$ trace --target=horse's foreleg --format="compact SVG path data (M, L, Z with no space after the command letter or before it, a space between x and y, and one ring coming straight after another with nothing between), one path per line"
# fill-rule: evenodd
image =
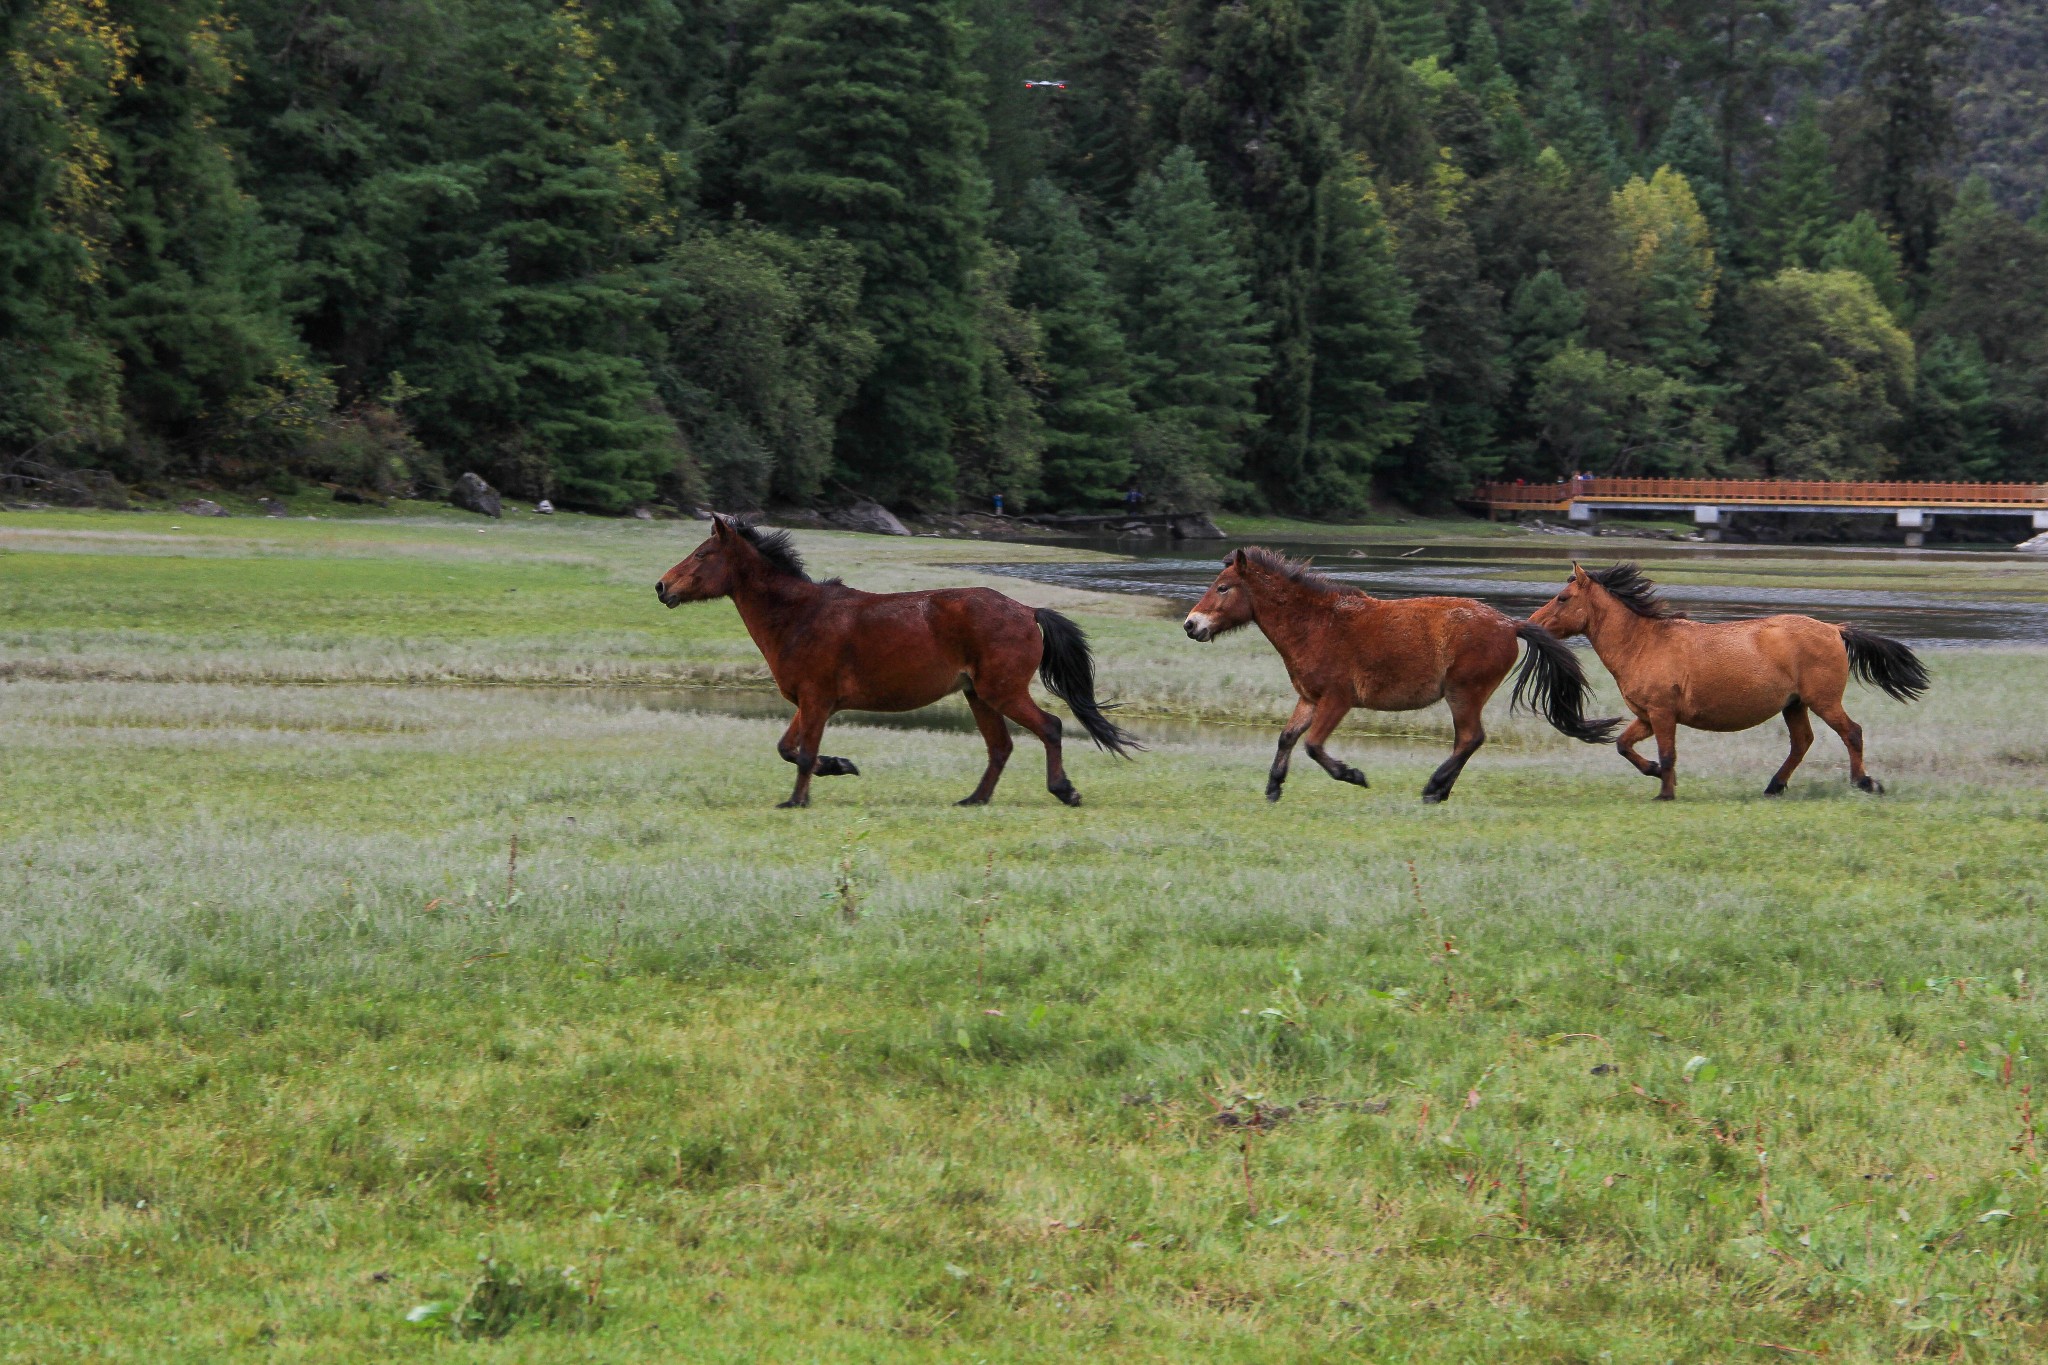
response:
M1649 721L1659 752L1658 773L1661 779L1660 791L1655 800L1675 800L1676 774L1676 732L1677 724L1674 713L1653 713Z
M1265 794L1269 802L1277 802L1280 798L1289 769L1294 746L1308 727L1314 708L1308 700L1300 699L1279 737L1277 751L1270 770Z
M797 715L792 722L790 729L795 741L795 763L798 769L796 785L789 799L780 804L779 808L800 808L809 805L809 789L819 761L819 747L829 714L823 706L811 707L800 703Z
M1616 740L1616 750L1640 772L1653 778L1661 776L1661 769L1657 763L1643 757L1635 748L1636 744L1652 735L1653 729L1650 722L1638 715Z
M983 701L970 689L965 694L970 710L987 748L988 759L986 769L976 789L958 804L964 806L982 805L989 801L1013 749L1013 743L1002 715Z
M1788 756L1765 789L1766 796L1775 796L1785 791L1790 777L1800 764L1813 742L1813 732L1805 704L1796 697L1784 708L1782 714L1787 726L1790 748Z
M1305 750L1333 779L1364 787L1370 786L1363 771L1344 763L1326 752L1324 744L1351 708L1350 702L1327 695L1317 702L1306 736Z
M1024 690L1016 699L996 705L998 711L1038 737L1045 746L1047 759L1047 789L1064 804L1075 807L1081 804L1081 798L1064 772L1061 739L1063 727L1060 719L1043 710Z
M1426 803L1439 803L1448 799L1463 767L1486 739L1482 718L1485 696L1474 698L1469 692L1450 697L1450 707L1454 725L1454 751L1434 772L1423 789L1422 798Z
M1864 763L1862 727L1851 719L1837 699L1827 703L1817 702L1809 703L1813 711L1841 737L1850 760L1850 777L1852 784L1861 790L1875 794L1883 794L1883 785L1867 774Z
M819 755L813 765L813 775L820 777L843 775L859 775L859 770L852 760L841 757ZM778 753L784 760L793 764L799 763L799 749L798 738L801 725L801 711L798 716L793 718L777 746Z

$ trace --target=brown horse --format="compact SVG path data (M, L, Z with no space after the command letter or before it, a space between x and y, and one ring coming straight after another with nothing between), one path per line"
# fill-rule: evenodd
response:
M987 803L1013 749L1005 717L1037 735L1047 750L1048 791L1071 807L1081 799L1062 769L1061 722L1036 704L1028 687L1034 670L1048 690L1068 704L1096 744L1122 756L1140 745L1106 718L1093 695L1093 662L1084 634L1072 621L1048 609L1033 609L984 587L879 595L809 578L786 532L765 530L719 515L710 538L658 580L657 597L666 606L730 596L784 697L798 707L777 751L799 769L795 789L783 807L807 806L812 776L858 775L852 761L819 753L828 719L838 710L907 711L963 691L988 751L988 764L979 784L960 805Z
M1591 573L1575 563L1568 584L1530 619L1561 637L1586 635L1636 718L1618 739L1617 750L1644 774L1662 779L1658 799L1669 800L1675 795L1675 730L1680 725L1722 733L1745 730L1782 715L1790 737L1790 753L1766 787L1765 795L1780 795L1813 741L1809 710L1839 734L1849 755L1851 783L1869 793L1884 790L1864 769L1862 729L1843 709L1842 698L1851 673L1899 701L1914 701L1929 687L1928 673L1908 646L1849 625L1832 625L1805 616L1781 615L1720 623L1691 622L1657 596L1653 586L1631 562ZM1654 735L1660 759L1653 763L1639 755L1634 745Z
M1529 645L1512 696L1518 706L1526 696L1560 732L1588 743L1604 743L1620 721L1588 721L1583 717L1584 675L1573 651L1549 634L1472 599L1443 597L1380 600L1310 572L1307 565L1257 547L1236 551L1183 624L1187 634L1200 642L1254 622L1280 654L1300 700L1280 736L1265 795L1271 802L1280 799L1294 744L1306 733L1306 751L1332 778L1366 787L1366 776L1325 752L1325 741L1353 706L1385 711L1413 710L1447 700L1455 728L1454 750L1423 787L1424 802L1446 801L1464 765L1485 740L1482 709L1515 662L1517 638Z

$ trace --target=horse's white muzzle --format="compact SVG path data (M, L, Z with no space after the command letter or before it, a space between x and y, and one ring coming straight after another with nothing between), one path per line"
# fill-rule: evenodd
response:
M1184 621L1184 632L1192 639L1203 642L1209 641L1214 633L1213 624L1209 617L1201 613L1191 613Z

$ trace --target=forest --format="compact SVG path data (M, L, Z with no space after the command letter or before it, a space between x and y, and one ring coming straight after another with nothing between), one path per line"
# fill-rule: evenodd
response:
M98 490L188 484L432 497L472 469L512 495L609 512L646 504L809 505L866 496L903 508L1091 509L1140 490L1152 509L1237 508L1339 518L1380 499L1437 507L1484 479L1595 473L2040 480L2048 477L2048 219L2038 81L2048 41L2040 6L1900 0L950 0L14 0L0 26L0 475Z

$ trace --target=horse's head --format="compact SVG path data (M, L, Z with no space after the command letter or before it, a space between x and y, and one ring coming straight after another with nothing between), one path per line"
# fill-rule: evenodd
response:
M729 517L714 514L712 535L658 580L656 589L658 598L665 607L673 608L684 603L710 600L728 595L732 590L735 574L734 559L741 551L742 539Z
M1561 638L1569 638L1586 633L1590 623L1595 585L1590 575L1575 561L1571 575L1563 589L1531 615L1530 622Z
M1204 642L1250 623L1254 615L1246 580L1248 561L1244 551L1240 548L1226 560L1222 570L1184 621L1185 632L1190 638Z

